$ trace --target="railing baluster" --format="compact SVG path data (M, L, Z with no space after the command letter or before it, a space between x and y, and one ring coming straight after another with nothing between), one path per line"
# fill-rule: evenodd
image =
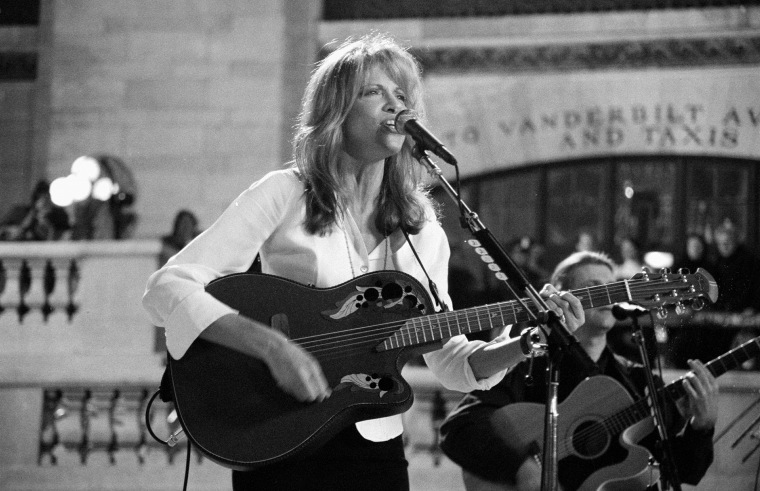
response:
M52 270L51 281L51 289L48 298L48 302L52 309L51 314L55 317L66 314L70 296L68 291L69 275L71 259L67 258L55 258L50 261L50 265Z
M0 314L1 316L5 309L5 307L2 300L6 285L7 281L5 280L7 279L5 266L2 259L0 259Z
M19 301L16 308L18 316L19 322L22 323L26 315L30 309L26 302L26 297L31 285L31 274L29 265L26 260L22 260L18 276L18 283Z
M18 258L7 258L3 260L4 266L5 287L0 294L0 304L9 312L17 310L21 298L20 293L19 279L22 263L22 259Z
M25 290L24 301L25 308L24 316L27 322L36 322L37 318L42 319L44 315L43 308L45 304L45 271L47 260L39 258L25 260L24 263L27 267L22 269L22 284Z
M68 302L66 308L67 313L70 321L79 309L78 294L80 277L80 273L78 265L75 259L71 259L68 270L67 283Z
M55 309L55 308L50 301L52 293L55 288L56 276L56 272L51 260L47 260L45 263L43 278L43 282L44 302L42 308L42 312L44 321L47 322L49 317Z

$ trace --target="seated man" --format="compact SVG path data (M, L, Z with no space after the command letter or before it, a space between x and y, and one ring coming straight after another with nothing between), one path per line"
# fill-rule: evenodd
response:
M612 353L606 342L606 334L616 323L609 306L586 310L585 323L574 332L580 344L595 363L599 376L584 370L579 361L569 353L563 355L559 366L558 411L558 480L563 490L570 490L599 481L594 488L606 480L639 474L642 481L625 489L644 489L653 479L647 469L648 453L639 447L629 454L618 442L619 432L611 435L599 425L574 425L587 421L589 410L609 417L644 397L647 383L644 368ZM545 382L546 356L519 363L497 386L488 391L475 391L465 396L441 427L441 446L446 455L463 468L467 489L507 489L511 486L521 490L540 490L544 410L547 392ZM713 459L712 439L717 415L717 382L700 361L689 360L692 371L686 376L683 386L686 396L675 402L669 397L663 410L680 483L695 484L703 477ZM614 282L614 265L604 253L575 252L559 264L552 275L551 282L558 290L571 290ZM638 440L658 459L662 456L648 409L630 422L622 425L624 430L640 420L636 427L645 427L633 440ZM574 428L572 439L562 432L562 428ZM636 456L639 463L628 462ZM585 433L588 439L578 438Z

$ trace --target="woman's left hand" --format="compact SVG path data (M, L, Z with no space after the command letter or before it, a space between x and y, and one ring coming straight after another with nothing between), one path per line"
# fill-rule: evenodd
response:
M568 291L560 291L550 284L546 284L540 292L541 297L544 298L549 308L555 312L565 324L572 333L574 331L585 323L585 314L580 300Z

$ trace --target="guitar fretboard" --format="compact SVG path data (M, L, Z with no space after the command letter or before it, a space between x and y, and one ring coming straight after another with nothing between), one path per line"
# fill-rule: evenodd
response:
M760 337L757 337L708 362L705 366L713 376L717 377L760 354ZM650 416L648 400L644 398L637 401L627 408L607 418L603 423L609 434L617 434L636 423ZM661 388L660 392L666 392L668 396L675 400L686 394L683 384L684 376Z
M413 318L405 322L403 326L386 339L376 348L381 351L420 345L450 338L456 335L478 332L533 320L537 310L534 304L528 298L522 301L531 311L526 310L519 301L513 300L455 311L445 312ZM685 277L696 277L696 275L656 275L640 279L624 280L603 285L592 286L570 291L580 300L584 310L624 302L655 302L662 305L701 295L703 287L697 278L697 287Z

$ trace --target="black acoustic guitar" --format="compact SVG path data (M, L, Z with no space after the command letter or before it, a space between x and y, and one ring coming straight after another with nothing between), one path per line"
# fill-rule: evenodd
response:
M317 448L341 430L358 421L399 414L411 407L413 399L412 389L401 375L401 368L411 356L440 346L440 342L456 335L482 331L530 320L532 316L515 300L455 311L435 313L428 293L415 278L397 271L381 271L368 274L331 288L317 289L274 276L244 273L222 277L207 284L207 292L244 315L280 330L319 360L332 391L329 399L318 403L302 403L278 389L265 363L234 350L200 339L196 340L180 360L168 359L175 407L181 424L192 443L208 458L226 467L249 470L285 459ZM684 301L716 301L717 285L709 273L700 269L693 274L638 274L631 279L571 291L587 309L623 302L632 302L650 308L679 304Z

